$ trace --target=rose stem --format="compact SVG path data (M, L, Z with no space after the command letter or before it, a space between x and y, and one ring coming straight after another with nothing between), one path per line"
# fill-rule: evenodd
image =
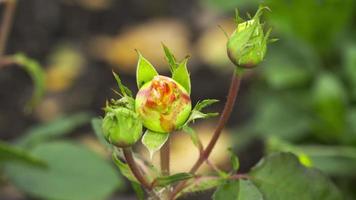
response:
M8 1L4 1L5 5L5 8L2 21L1 23L0 34L0 57L1 59L4 54L5 49L6 45L6 42L8 38L9 33L12 25L13 17L15 12L16 4L16 0L6 0Z
M168 139L161 149L160 152L160 162L162 174L166 176L170 174L170 138L168 138Z
M153 189L151 187L151 186L146 179L142 174L135 161L133 157L133 154L131 148L123 148L123 153L126 161L133 174L136 178L141 184L144 187L149 190Z
M227 98L223 111L219 119L218 124L212 137L207 147L201 152L199 157L195 164L193 166L190 171L190 173L194 174L209 156L217 141L220 135L228 120L233 109L240 85L241 79L241 75L240 71L236 70L233 74ZM170 199L174 199L177 194L183 189L186 183L186 181L182 181L175 187L170 196Z

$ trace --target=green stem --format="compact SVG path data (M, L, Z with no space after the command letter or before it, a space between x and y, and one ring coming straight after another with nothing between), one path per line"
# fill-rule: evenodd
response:
M198 159L193 166L189 172L193 174L196 173L199 168L208 158L219 138L223 129L225 126L230 116L233 109L240 85L242 72L238 70L236 70L233 74L226 102L222 113L219 119L219 121L211 140L210 141L208 145L201 153ZM183 190L186 184L186 181L182 181L175 187L171 194L169 199L173 200L178 193Z

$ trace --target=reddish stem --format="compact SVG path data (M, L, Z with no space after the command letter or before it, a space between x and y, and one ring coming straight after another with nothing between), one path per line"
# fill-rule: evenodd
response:
M6 42L8 38L9 33L12 25L13 17L15 12L16 4L16 0L8 0L4 2L5 4L5 8L2 21L1 23L0 38L0 59L4 54L5 49L6 45Z
M144 187L149 190L152 190L151 185L142 174L135 161L133 157L132 151L131 148L124 148L123 151L124 156L127 163L133 174L136 178L141 184Z
M207 147L201 153L198 159L191 169L190 173L194 174L199 168L208 158L218 139L230 116L233 109L240 85L241 79L240 75L236 72L234 72L231 82L228 95L227 98L223 111L219 119L219 121L215 131ZM182 190L183 190L186 184L186 181L182 181L175 187L171 194L169 199L173 200L178 193Z
M168 139L161 149L160 152L160 160L161 170L163 175L166 176L170 174L170 138L168 138Z

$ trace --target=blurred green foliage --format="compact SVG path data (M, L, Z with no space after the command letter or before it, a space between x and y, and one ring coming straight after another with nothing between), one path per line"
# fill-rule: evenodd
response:
M278 151L290 151L299 155L299 159L304 156L311 161L312 165L335 177L336 181L344 192L347 199L355 199L356 191L350 191L349 185L354 185L356 157L356 53L355 22L356 2L352 0L266 0L259 1L270 8L271 12L266 15L267 23L273 27L273 35L280 39L277 43L270 45L265 62L261 66L257 75L259 81L254 81L248 91L249 95L248 102L254 114L244 127L239 128L238 132L242 132L241 137L265 137L267 153ZM239 6L239 10L248 9L258 4L254 1L249 2L234 0L216 1L208 0L202 2L223 12L232 12L234 8L223 5L230 5Z

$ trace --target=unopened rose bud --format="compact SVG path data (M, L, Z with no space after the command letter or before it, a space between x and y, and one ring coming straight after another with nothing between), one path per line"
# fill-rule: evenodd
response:
M191 111L191 101L188 92L178 83L174 80L168 77L158 75L154 77L151 81L142 86L137 94L135 102L136 111L139 115L142 120L145 127L155 132L168 133L175 130L178 127L184 124L189 116Z
M230 59L236 66L246 68L250 68L254 67L258 64L263 60L266 53L269 34L270 30L266 33L264 33L263 26L260 22L260 17L264 8L260 8L252 19L238 24L236 29L230 37L227 43L227 54Z
M133 111L127 108L123 107L117 108L108 108L107 112L103 120L102 128L103 130L104 136L108 142L118 147L122 148L131 146L137 142L140 138L142 134L142 123L137 114Z

